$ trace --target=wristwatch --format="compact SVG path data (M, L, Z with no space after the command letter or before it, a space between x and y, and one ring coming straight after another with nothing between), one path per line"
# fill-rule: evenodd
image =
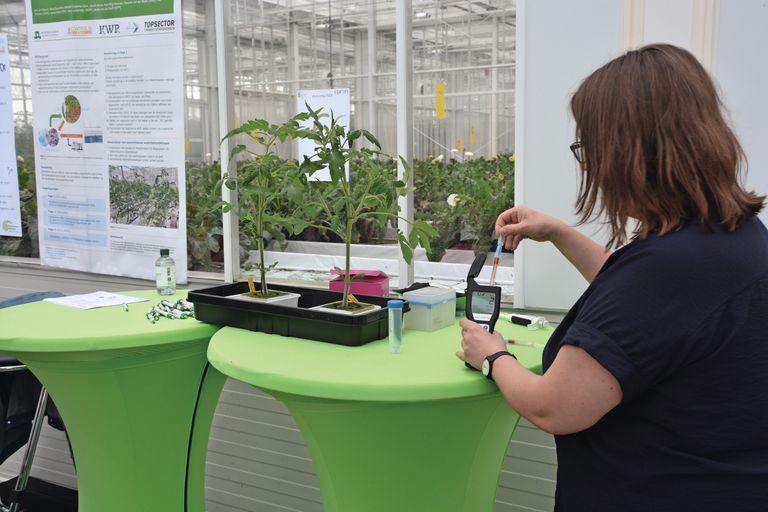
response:
M485 377L492 381L494 380L492 376L493 365L494 361L500 357L505 356L510 356L516 359L514 355L505 350L497 352L486 357L483 361L481 371Z

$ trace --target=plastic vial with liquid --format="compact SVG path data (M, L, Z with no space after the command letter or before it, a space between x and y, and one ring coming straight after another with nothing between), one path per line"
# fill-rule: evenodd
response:
M389 349L391 353L400 353L402 344L403 316L403 301L399 300L390 300L387 302L388 314L388 330L389 334L388 338L389 344Z
M170 250L165 248L160 250L160 256L156 261L155 265L156 269L156 288L159 295L173 295L176 290L175 262L170 256Z

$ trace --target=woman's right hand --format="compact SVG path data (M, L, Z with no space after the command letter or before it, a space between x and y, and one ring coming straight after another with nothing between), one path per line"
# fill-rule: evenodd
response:
M564 222L556 218L531 209L523 205L518 205L501 213L497 219L495 228L497 236L505 235L505 248L511 251L515 250L523 239L527 238L539 241L553 241L553 238L562 227L566 226Z

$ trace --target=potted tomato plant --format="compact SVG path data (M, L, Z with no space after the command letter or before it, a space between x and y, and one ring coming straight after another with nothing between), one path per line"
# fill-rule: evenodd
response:
M378 309L376 305L352 300L350 293L351 276L350 268L353 231L360 221L373 221L383 227L390 220L397 220L396 202L398 197L407 195L406 183L380 171L381 166L372 165L372 161L389 157L381 154L381 145L374 135L363 129L347 130L332 113L326 114L320 109L314 110L307 104L306 125L295 132L296 136L311 140L315 145L315 153L311 156L305 156L299 167L300 171L306 175L309 193L307 199L299 205L305 219L313 219L321 216L326 220L321 224L308 224L334 232L345 245L345 267L338 272L344 276L344 287L341 299L319 307L342 314L355 314ZM429 239L438 233L422 219L412 222L410 236L406 236L398 230L398 240L404 258L410 263L415 248L420 245L430 252ZM327 168L329 181L312 181L313 174ZM354 148L354 142L362 138L366 139L374 148ZM354 182L349 180L348 167L349 163L356 165ZM403 159L403 164L409 173L408 164Z
M250 286L248 290L231 295L234 299L297 307L300 294L270 288L267 281L267 274L278 262L267 265L265 261L265 244L268 238L284 239L284 231L295 233L303 228L306 223L292 215L285 215L283 204L301 204L305 188L305 178L293 161L280 158L275 149L278 142L283 143L294 135L299 126L296 118L279 125L270 123L262 119L254 119L229 132L222 140L230 139L239 135L246 135L258 149L254 151L245 144L236 144L229 153L232 161L238 154L248 157L237 166L237 172L222 179L222 185L237 192L237 204L223 202L223 212L235 212L240 222L240 229L245 238L256 244L258 252L258 260L255 265L247 262L243 270L248 271L255 267L259 274L259 287Z

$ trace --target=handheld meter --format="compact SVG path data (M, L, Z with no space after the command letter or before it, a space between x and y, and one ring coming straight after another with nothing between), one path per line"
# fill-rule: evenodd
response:
M499 318L500 310L501 289L499 286L481 285L476 282L487 256L485 253L480 253L476 257L471 266L467 278L467 284L465 314L467 318L483 326L486 331L493 333L496 322ZM473 366L465 362L465 366L474 370Z
M484 252L477 255L470 268L467 278L466 304L465 313L467 318L483 326L488 333L493 333L496 322L499 318L500 310L501 288L497 286L481 285L476 282L487 256Z

